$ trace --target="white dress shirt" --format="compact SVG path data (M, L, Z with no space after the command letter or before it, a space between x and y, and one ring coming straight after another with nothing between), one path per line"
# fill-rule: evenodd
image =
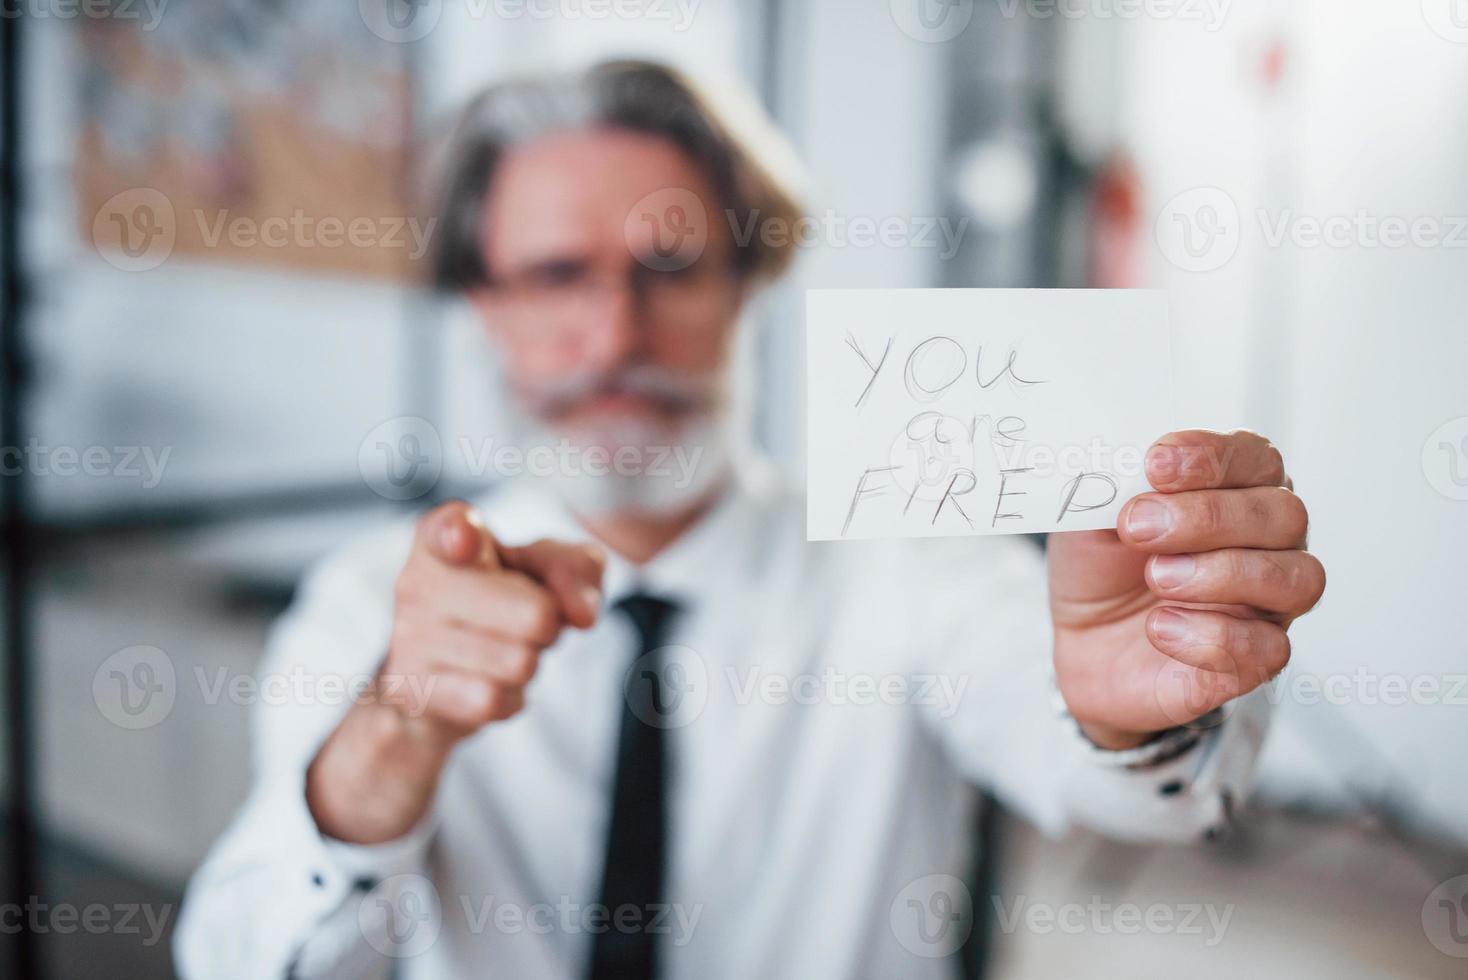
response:
M666 978L955 977L954 956L973 918L992 913L967 888L977 787L987 789L1052 835L1073 821L1128 838L1193 840L1222 824L1242 797L1267 723L1267 700L1252 694L1183 756L1150 768L1126 769L1087 745L1055 706L1043 558L1032 542L1017 537L807 543L802 499L746 482L728 492L706 518L645 567L611 559L605 583L607 607L636 590L680 600L663 681L675 704L666 735L671 761L665 907L615 910L597 907L624 677L637 650L631 624L609 611L587 632L569 630L543 657L523 713L485 728L458 747L445 772L430 819L401 841L366 848L324 838L303 802L305 768L350 705L325 695L257 708L253 793L191 882L176 940L177 963L187 978L372 977L575 978L584 974L597 928L653 929ZM347 547L314 570L273 635L263 672L354 680L372 675L384 653L391 624L393 582L409 551L412 523L406 519ZM566 512L532 485L520 483L480 503L490 530L509 543L586 537Z

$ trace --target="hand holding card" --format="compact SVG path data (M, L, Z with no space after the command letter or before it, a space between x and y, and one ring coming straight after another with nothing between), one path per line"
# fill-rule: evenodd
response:
M1188 723L1267 682L1289 662L1288 625L1315 605L1325 588L1324 566L1304 549L1309 516L1284 472L1281 454L1254 432L1171 431L1169 353L1165 298L1157 292L1097 290L812 291L808 296L809 434L809 540L1088 531L1053 538L1048 549L1056 682L1073 716L1097 745L1116 750L1141 745L1160 730Z

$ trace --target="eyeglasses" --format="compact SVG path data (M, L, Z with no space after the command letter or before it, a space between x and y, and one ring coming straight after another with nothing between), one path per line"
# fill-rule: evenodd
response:
M615 303L632 302L649 324L662 327L693 327L720 322L718 314L727 306L730 286L737 285L738 275L723 262L697 261L678 268L661 269L633 261L625 270L611 272L580 261L549 262L528 271L490 283L489 290L510 322L540 329L572 330L595 323L598 315Z

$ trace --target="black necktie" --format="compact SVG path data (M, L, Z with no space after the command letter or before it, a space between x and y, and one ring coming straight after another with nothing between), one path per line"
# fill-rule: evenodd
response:
M608 927L595 936L590 973L591 980L651 980L657 975L655 937L646 927L662 895L667 817L665 790L666 760L662 725L658 724L663 703L658 694L663 664L658 652L677 607L667 600L635 593L614 606L629 618L639 637L633 670L625 680L613 794L600 903L608 909ZM635 908L637 928L618 931L618 909Z

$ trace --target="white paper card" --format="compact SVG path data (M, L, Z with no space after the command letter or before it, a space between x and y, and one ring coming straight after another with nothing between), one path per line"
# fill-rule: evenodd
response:
M1148 446L1171 429L1170 351L1165 294L1153 290L912 289L908 290L813 290L807 293L808 465L807 535L810 540L945 536L1068 531L1114 527L1120 508L1132 497L1149 489L1142 462Z

